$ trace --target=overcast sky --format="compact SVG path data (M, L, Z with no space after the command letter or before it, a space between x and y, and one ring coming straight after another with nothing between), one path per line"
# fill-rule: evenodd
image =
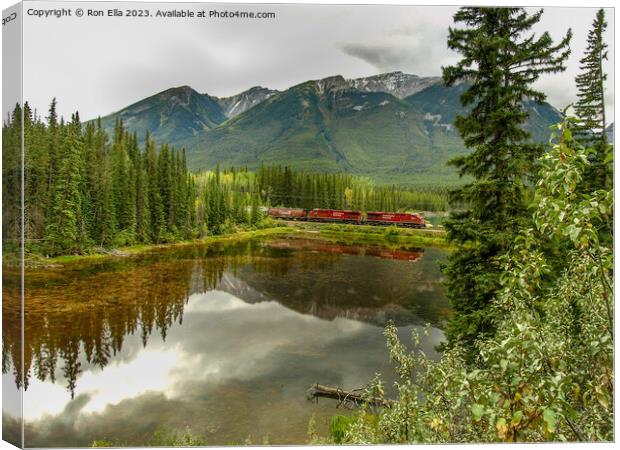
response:
M111 113L141 99L173 86L188 85L201 92L217 96L228 96L258 85L282 90L304 81L339 74L351 78L398 70L423 76L440 75L442 66L458 61L458 55L447 49L446 36L456 7L418 6L229 5L212 5L206 9L276 12L276 19L188 19L81 17L40 19L26 16L24 30L24 96L40 111L45 111L52 97L57 97L60 111L65 116L78 109L83 119ZM538 84L554 106L561 108L574 101L574 80L585 46L585 40L596 10L588 8L554 8L547 8L536 31L548 30L558 40L570 26L573 30L572 54L567 72L542 78ZM608 108L613 118L613 61L605 64L609 77L607 98ZM609 25L606 38L613 59L613 10L607 10ZM136 8L171 9L164 4L135 3ZM115 7L112 3L89 3L84 7L105 10ZM176 9L203 10L201 4L177 4ZM50 3L38 3L40 7L49 8ZM65 6L76 8L80 4L72 3ZM31 2L26 7L36 7L37 3Z

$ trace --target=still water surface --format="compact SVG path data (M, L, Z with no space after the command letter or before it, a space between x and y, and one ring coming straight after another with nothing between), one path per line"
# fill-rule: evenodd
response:
M320 431L326 432L330 417L341 412L333 400L323 399L317 404L306 400L305 393L313 382L349 388L364 386L378 371L390 385L394 379L381 330L388 320L395 320L405 342L413 329L429 322L434 326L423 346L427 354L437 357L433 349L444 338L440 329L450 313L442 287L438 262L446 256L444 251L432 248L395 250L371 246L340 245L316 239L280 238L204 247L198 246L155 252L139 257L85 263L68 269L48 269L27 274L24 418L27 446L88 446L95 440L109 440L122 445L145 445L156 430L190 428L193 433L204 435L210 445L241 444L248 438L255 443L304 444L309 420L314 414ZM15 386L20 376L11 362L12 344L18 341L18 328L4 325L3 384ZM10 433L17 411L3 410L4 433Z

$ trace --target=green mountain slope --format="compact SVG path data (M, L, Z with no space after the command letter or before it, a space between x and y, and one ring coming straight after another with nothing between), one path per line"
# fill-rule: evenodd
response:
M446 87L441 82L404 99L411 105L425 113L427 120L430 118L436 122L449 126L454 123L457 114L465 114L460 102L460 95L469 87L464 82L451 87ZM560 112L547 103L539 104L533 101L526 101L525 106L529 113L529 119L525 128L531 133L533 141L546 142L549 138L549 126L562 121Z
M200 94L188 86L182 86L164 91L142 100L119 111L102 118L102 125L108 130L113 130L117 119L122 119L125 126L128 130L137 132L141 141L147 129L158 142L174 144L181 140L189 138L213 128L225 121L226 117L217 100L209 96Z
M208 168L218 163L240 165L255 168L262 164L286 164L299 169L311 171L343 171L370 176L382 182L394 181L405 183L427 182L439 174L443 177L449 177L452 170L444 166L445 159L464 151L459 139L452 131L440 126L428 126L424 120L424 114L409 104L387 93L379 92L362 92L348 87L342 77L334 77L323 80L307 82L273 96L215 129L180 143L188 149L188 161L192 168Z
M281 92L256 87L232 97L220 99L199 93L188 87L173 88L143 100L103 119L104 126L111 130L117 117L122 118L127 128L138 132L141 139L147 129L158 141L185 147L188 152L188 163L192 170L210 169L216 166L246 166L255 170L261 163L289 165L297 169L316 172L342 171L370 177L381 183L426 184L440 185L459 183L455 168L446 166L447 160L467 152L453 124L456 114L463 113L459 98L468 85L460 84L449 88L443 85L440 78L422 78L398 72L348 81L340 76L306 82ZM530 118L526 126L536 141L548 141L549 126L560 121L560 113L550 105L527 102Z

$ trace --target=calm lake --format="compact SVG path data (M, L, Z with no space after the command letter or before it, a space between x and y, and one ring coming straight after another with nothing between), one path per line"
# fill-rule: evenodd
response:
M186 430L203 435L210 445L241 444L249 438L254 444L305 444L309 420L314 414L319 432L326 433L330 417L343 412L334 400L307 401L306 390L315 382L349 389L363 386L379 371L389 386L394 380L382 331L389 319L399 325L401 337L407 344L412 330L431 322L431 333L422 345L427 354L437 358L434 348L444 338L440 328L450 315L438 264L448 253L434 248L396 250L374 246L344 245L319 239L280 237L229 244L185 247L156 251L138 257L109 259L26 273L25 383L24 412L27 447L88 446L95 440L107 440L120 445L146 445L157 430ZM5 273L5 311L3 358L3 384L16 390L20 377L13 362L19 346L19 319L9 322L12 286ZM5 402L2 413L6 436L16 432L18 411Z

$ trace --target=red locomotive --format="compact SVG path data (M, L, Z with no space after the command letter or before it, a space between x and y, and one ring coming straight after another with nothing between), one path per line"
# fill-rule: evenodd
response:
M393 225L412 228L425 228L425 222L421 215L408 213L386 212L368 212L366 222L370 225Z
M298 208L270 208L268 211L269 216L280 219L302 221L320 222L354 224L359 225L363 224L385 226L393 225L398 227L419 228L425 228L426 224L424 219L420 214L414 213L386 212L368 212L365 218L360 211L348 210L324 209L316 208L311 210L307 210Z
M362 215L360 211L344 210L322 209L316 208L308 213L308 221L334 222L343 223L360 224L362 220Z

